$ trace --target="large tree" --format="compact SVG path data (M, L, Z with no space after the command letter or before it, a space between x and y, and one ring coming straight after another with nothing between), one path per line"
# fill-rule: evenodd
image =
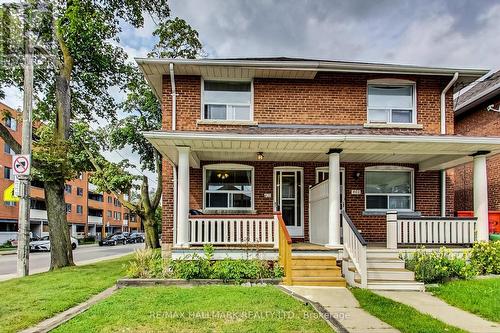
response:
M126 88L127 96L121 107L127 117L113 121L111 125L100 132L100 140L90 135L86 146L94 145L94 150L87 150L96 171L92 177L92 182L97 185L101 190L114 193L125 207L141 217L145 228L146 236L146 246L152 248L159 247L158 231L159 225L158 212L161 201L162 189L162 156L143 136L143 132L161 129L162 114L159 100L136 67ZM153 34L159 38L149 57L179 58L195 58L203 53L202 46L197 32L182 19L176 17L168 20L156 29ZM118 164L112 163L102 158L96 158L97 143L101 143L101 148L112 150L128 148L140 157L140 166L142 175L138 177L132 177L127 169L129 165L127 159ZM128 194L138 180L140 195L137 200L132 200ZM156 189L152 190L147 176L142 172L147 171L156 175L154 182Z
M37 134L38 138L33 144L33 158L36 163L37 177L44 182L51 247L51 269L73 264L64 200L64 186L66 181L76 177L78 173L90 169L88 155L83 151L81 145L73 134L73 124L78 121L92 122L99 118L115 120L118 105L110 93L112 87L123 87L131 73L130 67L126 64L126 54L119 45L119 34L124 23L138 28L144 24L144 15L150 15L161 24L167 20L170 13L167 0L148 1L144 0L103 0L89 1L85 0L49 1L32 0L21 9L2 7L0 84L22 87L22 42L22 25L26 24L36 45L34 87L36 102L34 109L34 118L40 120L43 124ZM8 144L14 140L9 132L0 123L0 135ZM13 144L12 149L19 153L19 145Z

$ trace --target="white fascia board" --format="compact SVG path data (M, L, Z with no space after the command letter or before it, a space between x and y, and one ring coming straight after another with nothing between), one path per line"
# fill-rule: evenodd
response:
M477 137L455 136L426 136L386 135L266 135L260 134L256 135L248 134L214 133L192 133L155 131L153 132L142 132L146 138L157 139L167 138L172 139L189 140L193 139L204 140L230 140L253 141L294 141L323 142L330 141L334 142L345 141L349 141L353 142L358 141L385 142L409 142L432 143L490 144L500 146L500 137Z

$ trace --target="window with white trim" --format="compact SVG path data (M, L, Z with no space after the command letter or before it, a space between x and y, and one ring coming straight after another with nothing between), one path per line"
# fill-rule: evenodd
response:
M202 116L204 120L216 120L239 121L248 121L252 120L252 83L248 81L243 82L239 81L218 81L202 80L203 90L203 105Z
M212 165L204 167L204 209L226 209L249 210L253 209L254 204L253 199L253 184L254 170L252 166L236 165Z
M386 123L407 124L416 123L415 98L415 84L401 84L397 85L381 84L368 84L368 123Z
M316 183L318 183L323 182L323 181L328 179L329 172L329 168L327 167L320 167L316 168Z
M365 200L366 210L386 210L391 209L403 211L409 211L413 210L413 197L414 193L413 184L413 170L408 168L388 167L371 167L365 169Z
M5 119L5 123L6 127L10 128L12 131L16 131L17 129L17 123L16 119L9 116L8 115Z

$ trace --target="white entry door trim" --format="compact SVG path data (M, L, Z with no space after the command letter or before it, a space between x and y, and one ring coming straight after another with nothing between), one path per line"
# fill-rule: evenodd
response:
M288 231L291 237L298 238L304 237L304 173L302 167L288 167L275 167L273 170L273 192L274 210L281 210L283 199L282 197L283 191L277 191L277 185L282 183L283 173L286 172L295 174L295 179L294 183L295 191L294 196L286 199L290 201L295 200L296 218L293 225L287 225ZM297 178L301 178L299 182ZM292 177L292 174L287 176ZM301 212L297 214L298 210Z

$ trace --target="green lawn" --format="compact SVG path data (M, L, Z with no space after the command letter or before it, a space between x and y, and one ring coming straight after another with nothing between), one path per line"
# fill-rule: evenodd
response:
M426 314L422 314L412 307L394 301L376 294L366 289L353 288L351 291L359 302L362 308L371 314L377 317L403 333L438 333L445 332L449 333L466 332L458 328L448 325Z
M36 274L31 276L0 282L0 332L15 332L21 329L26 328L84 301L114 284L118 278L124 276L126 263L130 260L132 256L127 256L122 258L98 263L90 265L70 267L51 272Z
M434 295L442 299L449 304L480 316L491 321L500 322L500 278L491 278L491 279L461 280L451 282L432 288L428 288Z
M122 289L109 298L95 305L85 312L52 332L173 332L333 332L330 328L309 305L305 305L273 286L257 287L229 286L202 286L189 288L183 287L130 287Z

